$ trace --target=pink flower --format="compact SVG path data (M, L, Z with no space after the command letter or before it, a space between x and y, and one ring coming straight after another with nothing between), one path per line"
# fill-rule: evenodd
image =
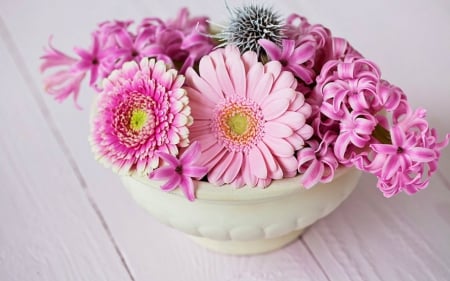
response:
M212 40L203 34L208 34L209 26L206 17L199 17L189 18L189 13L187 9L183 8L174 20L169 20L165 23L154 19L144 19L138 29L140 34L145 34L148 38L148 44L145 48L145 54L158 59L163 60L168 64L172 66L179 65L180 73L184 73L186 69L194 64L204 55L210 52L214 46Z
M43 61L40 67L40 71L43 73L55 67L56 71L44 78L44 86L46 91L50 94L54 96L57 101L61 102L71 95L73 96L76 106L80 108L77 102L81 83L85 76L85 72L77 69L75 67L77 60L54 48L52 44L52 37L49 38L49 49L45 49L45 54L41 58Z
M102 78L106 77L112 70L108 63L107 58L109 51L101 46L99 38L97 34L92 34L92 45L89 51L81 48L73 48L80 58L80 60L74 65L75 69L81 72L90 72L90 79L89 86L95 86L95 84L98 80L99 77Z
M207 167L198 166L196 163L201 151L200 146L198 142L194 142L184 152L179 159L169 153L159 152L158 155L169 165L158 168L149 174L149 178L153 180L168 180L165 184L161 186L161 189L165 191L171 191L179 187L180 187L187 198L191 201L195 200L195 195L194 184L191 178L200 179L207 173Z
M438 143L436 133L434 129L429 129L428 124L425 119L425 112L421 108L413 112L407 105L402 110L404 114L398 113L398 117L394 118L394 124L390 131L390 135L391 143L372 144L373 154L362 168L376 175L379 179L378 186L386 197L390 197L401 191L412 194L424 188L428 185L431 176L436 170L441 151L448 143L450 135L446 135L444 141Z
M163 62L145 58L138 65L135 61L125 63L120 70L113 71L109 77L104 80L104 90L99 96L96 113L93 119L93 124L90 138L96 158L107 166L112 166L115 171L121 174L129 174L134 172L145 173L159 166L158 151L175 155L179 152L177 146L186 146L188 142L188 131L187 126L192 123L192 119L185 90L181 88L185 77L177 75L176 71L172 69L168 70Z
M436 156L435 152L432 149L421 146L420 139L416 134L405 132L396 126L391 129L392 144L372 144L371 147L376 153L383 154L386 156L385 162L380 171L381 177L388 179L392 178L398 171L404 171L414 163L425 163L433 160Z
M315 140L309 140L306 147L298 151L297 155L298 163L298 170L302 175L300 182L304 187L309 189L319 182L327 183L333 180L335 171L338 168L339 164L333 152L333 144L335 141L337 135L331 131L327 131L321 141Z
M294 40L283 39L281 48L272 41L265 39L260 39L258 42L263 48L271 60L278 60L283 66L283 70L290 71L298 78L307 84L314 83L315 73L312 68L315 49L315 45L310 42L306 42L300 45L296 45Z
M377 86L380 79L380 73L377 66L369 60L350 57L343 61L330 61L325 64L320 75L317 78L317 84L316 88L319 94L323 95L323 102L321 106L321 112L330 118L340 120L344 114L344 106L352 110L367 111L378 107Z
M365 148L373 139L372 134L378 122L376 118L371 114L365 111L354 111L350 112L346 109L344 109L345 114L340 123L340 129L339 134L334 145L334 152L337 158L343 163L347 163L353 159L357 153L356 148Z
M292 14L286 19L285 34L287 39L295 40L297 47L306 43L313 44L315 50L312 62L312 67L317 74L319 74L323 66L327 61L334 60L343 60L345 57L350 56L362 58L362 56L350 45L348 41L342 38L332 37L331 32L323 26L319 24L310 24L306 18L296 14Z
M312 135L312 128L304 122L311 113L311 106L304 101L304 96L295 90L297 82L291 72L282 71L281 63L273 61L264 65L257 61L257 54L249 51L241 55L236 47L230 45L223 49L218 49L201 59L198 74L191 68L186 73L187 89L195 122L191 128L191 139L200 142L202 149L202 154L199 160L200 165L208 167L208 181L218 185L230 183L236 186L266 186L273 180L296 175L297 162L295 158L295 151L303 147L304 141Z

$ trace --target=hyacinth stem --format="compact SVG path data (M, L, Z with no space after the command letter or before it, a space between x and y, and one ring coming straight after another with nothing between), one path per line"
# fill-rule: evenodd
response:
M372 136L383 144L392 144L390 133L389 131L379 124L377 124L374 131L373 132Z

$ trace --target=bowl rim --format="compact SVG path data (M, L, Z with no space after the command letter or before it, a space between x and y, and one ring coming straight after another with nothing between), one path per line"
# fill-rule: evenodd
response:
M206 181L193 180L196 188L196 200L221 201L245 201L264 200L270 198L274 198L297 192L305 192L319 188L315 186L309 189L306 188L300 184L301 174L294 177L281 179L272 181L270 185L264 188L256 187L244 186L240 188L236 188L230 184L226 184L218 186ZM150 180L147 176L134 174L126 176L152 188L158 189L165 181ZM335 172L334 176L331 182L348 173L358 171L352 167L339 167ZM178 188L168 193L169 194L185 198L185 196L180 188ZM324 185L324 183L318 183L317 185Z

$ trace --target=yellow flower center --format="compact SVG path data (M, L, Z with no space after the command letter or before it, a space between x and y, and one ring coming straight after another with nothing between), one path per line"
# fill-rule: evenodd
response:
M242 135L247 129L248 125L248 121L246 116L239 113L238 113L233 116L229 117L229 118L226 123L228 125L232 132L238 135Z
M137 132L141 130L146 124L148 119L148 116L146 111L141 109L134 109L131 114L130 123L129 125L132 130Z
M246 150L258 142L261 136L262 128L262 115L259 109L252 104L241 102L232 102L222 107L219 111L217 117L216 129L220 138L226 145L229 149L237 151Z

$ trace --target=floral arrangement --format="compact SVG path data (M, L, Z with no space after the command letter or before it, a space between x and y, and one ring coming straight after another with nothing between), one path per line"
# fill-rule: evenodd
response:
M387 198L401 191L412 194L426 187L432 174L436 171L441 150L449 143L449 133L439 143L436 131L427 124L424 109L412 109L403 90L382 79L378 65L359 54L345 39L332 36L330 30L319 24L310 24L306 18L294 13L285 19L268 7L253 4L229 10L230 18L226 26L214 25L205 17L190 17L188 9L182 9L174 20L165 21L158 18L145 18L133 29L133 21L109 21L101 23L92 34L92 44L89 49L75 48L76 57L72 57L54 48L51 41L42 58L41 72L51 71L44 80L46 91L60 101L72 96L76 105L81 83L89 72L89 85L98 93L90 140L96 159L120 174L141 174L155 180L164 180L161 190L170 191L180 187L189 200L195 200L195 179L207 181L215 185L230 184L235 187L249 186L268 187L272 181L300 175L298 183L309 189L319 182L331 182L337 168L353 166L378 178L377 186Z

